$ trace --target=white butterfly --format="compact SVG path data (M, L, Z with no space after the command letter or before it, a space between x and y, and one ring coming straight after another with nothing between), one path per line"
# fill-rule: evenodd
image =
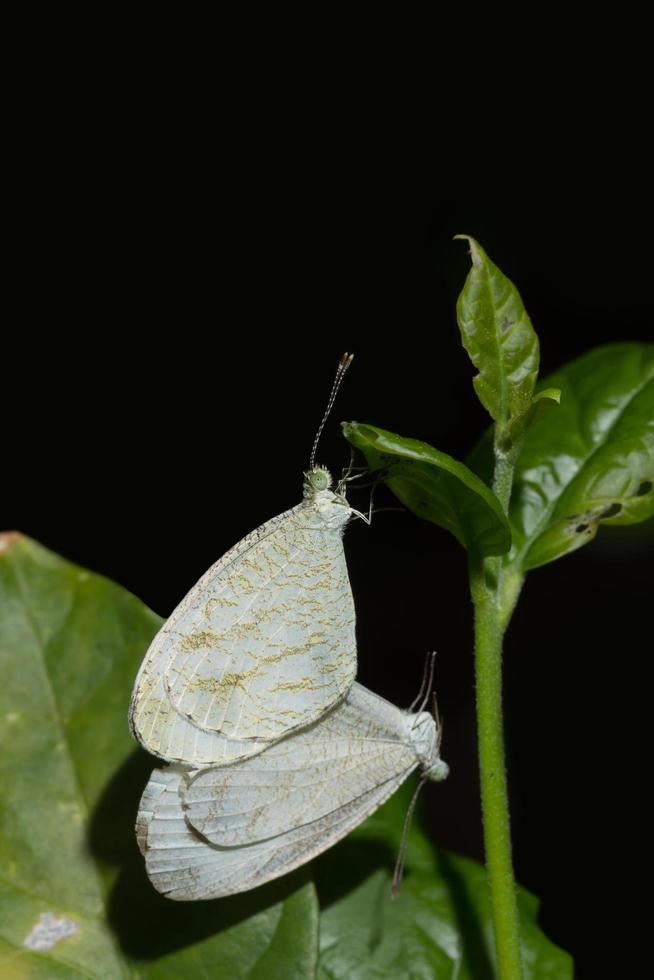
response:
M424 777L440 782L450 771L439 755L440 731L431 713L403 711L355 682L345 700L305 730L288 736L258 755L227 766L196 771L177 767L154 771L141 800L136 829L147 872L155 888L173 900L192 900L214 898L245 891L293 870L333 845L384 803L418 766Z
M344 527L353 513L342 491L344 480L332 491L329 471L314 464L317 441L352 355L343 356L312 451L310 468L305 477L303 502L249 534L207 571L172 614L152 642L136 679L129 715L132 732L148 751L167 761L179 761L195 767L223 764L258 753L285 735L318 719L348 692L356 672L355 613L342 544Z

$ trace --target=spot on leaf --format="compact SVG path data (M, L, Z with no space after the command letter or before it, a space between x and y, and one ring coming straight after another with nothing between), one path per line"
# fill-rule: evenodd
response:
M38 952L47 952L53 949L57 943L74 935L79 931L79 923L64 917L59 917L47 912L42 914L23 943L24 948Z

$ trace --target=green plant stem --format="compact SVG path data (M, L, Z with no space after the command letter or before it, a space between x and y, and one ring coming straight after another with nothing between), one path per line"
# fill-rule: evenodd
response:
M519 597L524 580L524 575L507 565L506 558L490 560L488 563L496 579L500 623L503 631L507 628L512 614ZM508 514L514 475L515 462L518 456L524 440L524 433L520 433L508 453L502 453L496 444L495 449L495 460L493 484L493 490L501 504L505 513Z
M522 973L520 930L516 889L512 864L511 840L503 729L502 692L502 656L503 636L518 598L522 582L521 577L505 577L502 558L491 558L484 561L472 559L470 567L471 594L475 611L475 647L477 712L481 791L487 871L490 889L495 938L498 974L501 980L520 980ZM512 486L515 460L519 451L519 445L515 445L510 453L503 453L496 444L493 489L504 510L508 512Z
M490 888L496 947L498 973L501 980L520 980L522 973L519 922L516 891L513 873L503 731L502 696L502 650L503 630L500 620L496 576L492 576L494 585L489 586L482 561L471 564L471 592L475 610L475 645L477 712L481 789L486 863Z
M510 454L501 453L496 447L495 454L495 463L493 481L493 490L504 510L507 514L513 481L515 459L519 448L517 445Z

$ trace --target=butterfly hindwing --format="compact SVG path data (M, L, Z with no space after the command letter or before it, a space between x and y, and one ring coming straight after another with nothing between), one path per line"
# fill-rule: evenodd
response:
M154 772L142 799L136 833L146 858L147 872L156 888L172 899L185 900L217 897L244 891L289 872L329 848L383 804L421 761L415 749L413 722L429 716L408 715L355 683L344 702L306 730L290 735L255 758L199 773L179 767Z
M221 897L245 891L292 871L335 844L383 804L399 786L403 777L392 779L320 819L269 839L240 847L223 847L211 844L193 831L184 818L180 795L180 785L184 774L171 770L155 770L147 790L147 810L141 809L138 825L148 875L156 889L172 899L186 901Z
M349 804L390 779L406 777L418 762L407 731L407 715L355 683L346 699L318 723L271 746L262 754L231 766L207 769L188 777L180 790L187 822L210 841L223 846L248 844L269 838L321 818Z

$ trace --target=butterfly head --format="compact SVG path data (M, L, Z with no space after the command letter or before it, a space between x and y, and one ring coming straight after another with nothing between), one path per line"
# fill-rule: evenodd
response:
M449 774L449 766L444 760L439 757L428 769L424 770L424 776L431 781L440 782L446 779Z
M330 490L333 482L331 474L327 468L323 466L314 466L304 474L304 497L314 497L318 492Z
M441 728L437 724L433 716L429 712L421 711L414 719L411 724L411 738L417 755L419 759L423 778L438 782L444 780L449 775L449 767L440 757Z
M344 495L331 489L333 480L330 473L325 467L315 466L304 474L304 502L317 516L320 522L319 526L342 530L352 514L352 511Z

